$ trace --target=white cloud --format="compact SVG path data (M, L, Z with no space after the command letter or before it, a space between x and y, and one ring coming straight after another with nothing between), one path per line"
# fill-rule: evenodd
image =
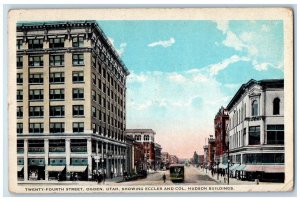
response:
M258 64L254 64L254 68L258 71L264 71L268 70L269 67L273 67L273 64L269 63L262 63Z
M186 79L183 75L176 73L171 73L168 77L169 80L176 82L182 82L186 81Z
M144 82L148 79L146 75L142 73L143 74L136 74L133 72L131 72L128 77L127 80L127 81L131 83L136 82L140 82L140 83Z
M150 47L161 46L166 48L173 45L175 42L175 40L172 36L170 39L165 41L160 41L162 40L155 42L153 42L147 45Z
M231 64L241 61L249 61L249 58L244 57L240 57L236 55L235 55L231 56L231 57L224 60L222 62L210 65L209 72L210 70L210 75L214 76L218 74L221 70L223 70L229 66Z
M226 37L226 38L222 43L226 46L231 47L238 51L241 51L245 46L241 40L240 40L236 34L231 31L228 31Z
M268 26L265 24L264 23L261 27L262 30L266 32L269 32L270 30L269 26Z
M226 20L219 20L214 22L217 24L217 29L221 30L223 33L224 34L228 31L229 27L229 22Z
M122 57L125 51L125 47L127 46L127 43L123 42L124 43L121 43L119 47L116 47L114 43L114 39L110 37L108 37L108 40L111 44L116 50L116 52L120 55L118 56Z

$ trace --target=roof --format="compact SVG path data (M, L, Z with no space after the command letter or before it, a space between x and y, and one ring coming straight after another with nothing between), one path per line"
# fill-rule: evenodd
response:
M129 71L119 56L116 50L113 46L109 41L108 38L99 25L96 20L79 20L75 21L56 21L36 22L18 22L17 25L17 31L26 31L30 29L34 29L43 30L60 28L61 29L65 29L68 27L78 27L89 26L93 28L102 38L106 46L111 50L112 54L117 61L121 66L125 72L126 75L129 75Z
M264 88L283 88L284 86L284 79L266 79L258 81L252 79L245 83L241 85L241 86L229 103L226 108L229 111L233 106L240 98L248 88L255 84L262 86Z
M155 135L155 132L151 129L127 129L126 128L125 133L154 133Z

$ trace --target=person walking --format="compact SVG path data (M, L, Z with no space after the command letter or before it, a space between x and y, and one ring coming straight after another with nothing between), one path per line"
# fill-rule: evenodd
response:
M165 184L166 180L166 176L167 175L163 174L162 178Z

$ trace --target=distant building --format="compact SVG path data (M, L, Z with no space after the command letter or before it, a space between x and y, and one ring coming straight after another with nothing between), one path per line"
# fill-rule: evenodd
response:
M170 164L177 164L179 161L178 157L175 155L170 155Z
M155 169L158 170L162 168L162 159L161 152L162 148L161 145L160 145L157 143L155 143L154 152L155 150Z
M208 139L208 163L210 170L215 164L215 139L211 137L209 138Z
M254 179L257 178L265 180L269 180L273 179L284 180L285 169L284 166L284 111L284 79L273 79L271 80L260 80L262 81L251 80L241 86L229 103L227 107L229 115L229 124L228 128L230 155L230 162L236 166L231 168L231 170L236 173L234 170L239 170L236 172L250 179Z
M163 169L169 169L170 161L170 156L168 152L161 152L161 156Z
M155 153L154 149L155 143L155 135L156 133L151 129L126 129L126 135L130 135L130 136L134 137L135 141L138 143L142 144L144 149L144 157L146 158L147 162L147 169L155 169Z
M208 157L208 145L204 145L203 147L204 153L204 167L207 168L208 168L208 160L209 162Z
M199 155L199 163L201 167L203 167L205 162L204 159L204 155Z
M228 150L225 139L226 139L226 131L229 119L228 112L227 110L222 107L221 107L216 115L214 120L215 134L215 161L218 163L227 163L227 161L225 160L227 157L226 150Z

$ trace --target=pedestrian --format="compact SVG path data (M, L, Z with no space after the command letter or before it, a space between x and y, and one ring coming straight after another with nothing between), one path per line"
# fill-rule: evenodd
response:
M115 173L111 172L110 175L111 179L113 179L113 174Z
M165 184L166 181L166 175L164 173L162 177Z
M103 174L103 184L105 184L106 175L104 171Z

